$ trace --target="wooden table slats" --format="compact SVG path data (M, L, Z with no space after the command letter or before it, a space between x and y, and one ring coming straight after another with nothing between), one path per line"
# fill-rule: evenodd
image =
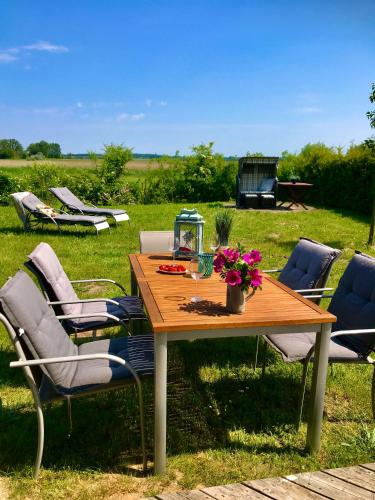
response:
M168 331L173 332L198 329L202 329L202 319L204 318L205 328L210 329L220 324L220 328L232 328L234 323L239 327L270 326L282 325L331 323L335 321L335 317L315 304L291 290L270 276L265 275L262 290L259 290L248 300L245 313L240 315L231 314L225 309L226 295L226 284L220 279L219 275L214 273L210 278L200 280L197 284L187 275L165 275L157 272L158 266L172 261L165 257L143 254L135 254L130 256L132 267L155 333ZM191 303L191 297L198 294L204 301L195 304Z

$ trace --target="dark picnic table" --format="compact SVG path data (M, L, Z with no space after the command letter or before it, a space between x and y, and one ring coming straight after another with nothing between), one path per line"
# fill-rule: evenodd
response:
M307 207L304 205L303 200L307 189L313 187L313 184L301 182L278 182L278 186L281 186L287 191L289 199L280 203L279 206L280 207L285 203L290 203L288 209L294 205L298 206L302 206L307 211Z

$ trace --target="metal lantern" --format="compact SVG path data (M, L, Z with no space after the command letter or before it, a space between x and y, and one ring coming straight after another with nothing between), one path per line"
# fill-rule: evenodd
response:
M180 213L176 217L174 225L174 236L176 244L175 247L176 249L174 253L175 258L190 258L197 255L203 251L203 229L205 221L204 221L202 216L198 213L197 209L182 209Z

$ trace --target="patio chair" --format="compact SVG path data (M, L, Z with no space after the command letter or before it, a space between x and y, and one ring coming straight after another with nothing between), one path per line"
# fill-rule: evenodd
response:
M375 258L356 251L339 282L338 287L333 295L319 294L318 298L332 298L328 311L337 317L337 322L332 325L332 332L329 354L329 363L359 363L375 365L375 360L370 357L375 348ZM309 362L313 359L315 347L315 333L302 333L298 334L273 334L265 336L267 343L280 354L285 362L292 362L299 361L303 363L303 369L300 398L298 408L297 428L301 422L308 367ZM372 388L372 402L373 412L375 418L375 372L374 372Z
M237 189L236 202L237 208L275 208L277 199L277 173L278 157L244 157L239 159L238 174L236 180Z
M325 287L333 265L341 254L341 251L307 238L301 238L289 258L284 268L265 270L266 273L280 273L278 280L285 285L309 299L318 304L320 303L320 297L316 297L317 292L330 291ZM257 365L258 354L259 348L259 341L260 337L258 335L257 340L255 360L255 368ZM267 344L265 343L263 348L267 349ZM265 368L263 363L263 374ZM314 297L310 296L314 293ZM265 359L265 352L263 358Z
M49 244L42 242L34 249L25 265L29 270L35 274L46 297L56 313L63 320L64 326L68 333L77 333L94 330L94 337L96 330L120 325L127 326L130 322L138 320L142 321L146 318L143 308L143 302L139 297L128 296L123 286L114 280L101 278L89 279L69 280L55 252ZM73 284L86 283L110 283L120 288L123 295L111 298L80 299L73 288Z
M174 231L140 231L139 234L140 249L140 253L162 253L169 252L169 243L170 239L174 237Z
M118 222L125 221L130 221L128 214L125 210L106 208L99 208L93 205L86 205L66 187L56 187L48 189L62 204L62 209L76 214L77 213L84 215L88 215L112 217L117 225Z
M31 192L19 192L11 195L18 215L23 225L25 231L37 226L47 224L52 224L60 230L60 225L86 226L95 228L97 234L101 230L110 228L105 217L99 217L80 215L71 215L59 210L54 209L45 204Z
M26 273L20 271L0 289L0 320L7 330L16 351L18 360L10 363L10 367L22 367L25 376L32 393L38 421L38 441L36 458L34 468L34 477L38 477L44 446L44 422L42 404L56 400L67 400L70 415L71 399L114 389L119 389L131 384L136 384L139 401L143 467L145 471L147 464L145 445L144 417L141 378L152 376L154 367L153 336L148 335L90 342L77 346L70 339L33 281Z

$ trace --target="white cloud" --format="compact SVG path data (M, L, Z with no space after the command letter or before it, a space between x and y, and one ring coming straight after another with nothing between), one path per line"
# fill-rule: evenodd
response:
M296 108L296 112L301 113L318 113L322 112L322 109L318 107L310 106L306 106L302 107Z
M7 63L12 62L18 59L18 58L13 55L9 54L10 53L2 52L4 53L0 53L0 63Z
M47 41L40 41L33 44L22 46L23 49L29 50L40 51L44 51L54 53L58 53L69 52L68 48L62 45L55 45Z
M79 101L77 102L76 103L76 107L78 108L82 108L83 107L83 103Z
M122 113L120 114L116 117L116 120L119 122L121 122L127 119L129 115L126 113Z
M167 102L162 100L162 102L161 100L159 104L161 107L165 107L169 104Z
M151 107L152 103L152 100L150 99L146 99L145 103L147 107Z
M43 108L33 108L33 110L32 111L37 114L53 114L58 112L60 110L56 107L45 107Z
M139 121L143 119L144 119L145 115L144 113L137 113L139 114L135 114L131 115L131 120L134 121Z

